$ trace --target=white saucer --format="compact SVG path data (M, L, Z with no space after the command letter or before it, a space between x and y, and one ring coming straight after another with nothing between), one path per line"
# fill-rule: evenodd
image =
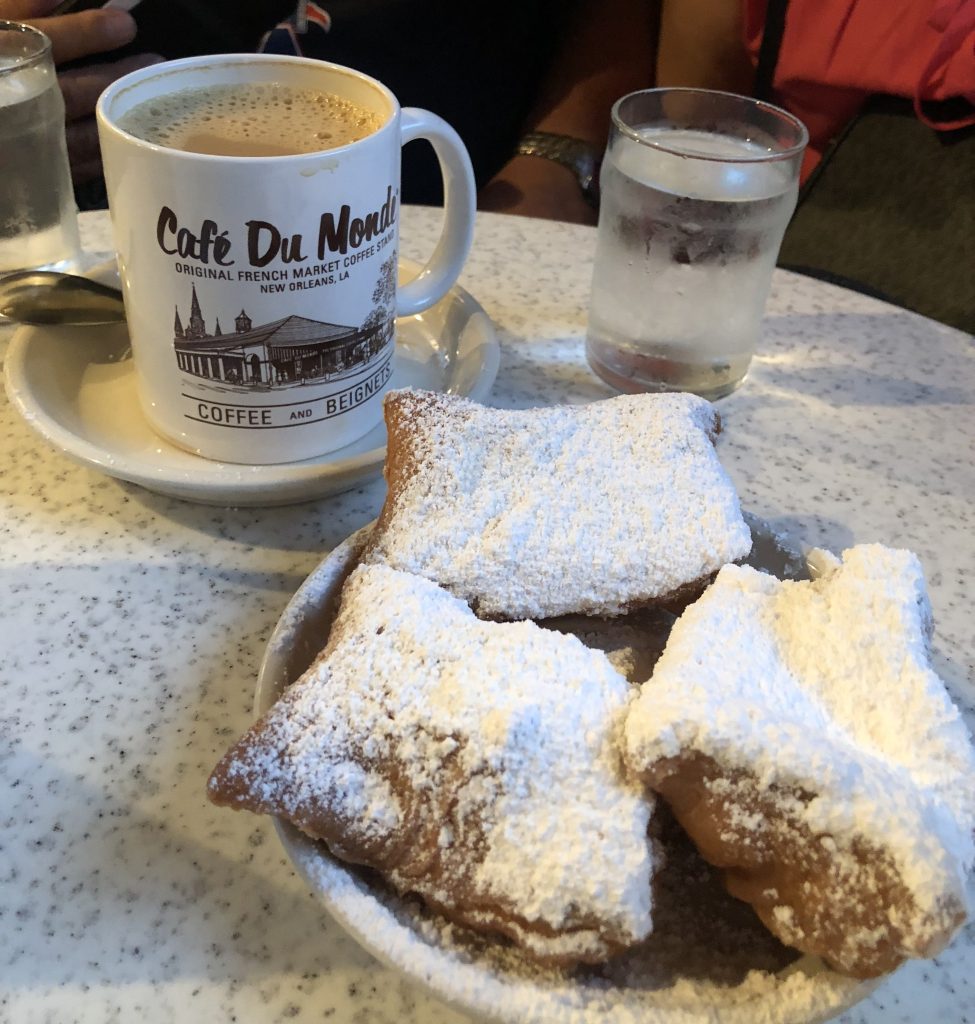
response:
M207 460L173 446L152 432L139 407L132 360L105 361L128 346L125 325L102 327L22 327L12 338L4 365L8 397L30 426L66 455L103 472L160 493L192 501L225 506L263 506L282 505L338 493L380 473L385 455L385 427L380 425L358 441L334 453L304 462L259 466L229 464ZM459 287L454 287L443 300L420 315L398 319L392 387L412 386L485 400L495 380L500 358L498 342L490 320L476 299ZM414 276L418 266L401 259L401 275ZM105 268L94 276L105 279Z

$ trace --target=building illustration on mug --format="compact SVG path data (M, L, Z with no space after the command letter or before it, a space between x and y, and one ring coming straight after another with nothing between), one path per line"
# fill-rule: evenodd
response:
M245 391L285 388L343 377L370 365L394 338L393 300L395 293L395 260L384 261L372 298L375 305L363 323L356 327L328 323L293 314L255 327L244 309L234 318L234 330L224 334L217 316L212 332L208 331L195 284L192 288L188 321L184 327L177 304L174 322L174 349L179 370L205 381Z

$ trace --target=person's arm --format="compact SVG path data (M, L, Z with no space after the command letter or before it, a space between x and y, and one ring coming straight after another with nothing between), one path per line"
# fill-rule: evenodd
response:
M742 5L740 0L662 0L659 45L657 59L657 84L661 86L681 86L715 89L750 95L753 87L754 71L746 53L742 29Z
M53 56L56 65L105 53L131 42L136 33L136 24L129 13L115 8L99 8L57 16L47 16L57 6L58 0L0 0L0 19L27 22L51 38ZM102 171L94 114L97 97L106 86L128 72L161 60L157 55L141 54L115 62L95 63L58 73L58 80L65 100L68 153L74 181L79 184L97 177Z
M655 0L606 0L599 4L575 4L570 8L572 21L568 27L560 51L525 129L565 135L592 143L600 153L606 148L612 104L626 93L652 85L657 13ZM481 191L479 198L479 209L595 224L596 212L584 199L575 173L544 157L515 155Z

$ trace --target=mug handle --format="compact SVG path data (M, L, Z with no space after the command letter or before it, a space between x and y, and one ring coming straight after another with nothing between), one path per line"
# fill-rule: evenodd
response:
M476 203L476 189L471 160L459 135L446 121L431 112L418 108L406 107L401 110L401 145L422 137L431 143L440 165L444 186L444 220L441 236L431 257L416 278L397 289L396 316L410 316L423 311L441 299L458 278L472 244Z

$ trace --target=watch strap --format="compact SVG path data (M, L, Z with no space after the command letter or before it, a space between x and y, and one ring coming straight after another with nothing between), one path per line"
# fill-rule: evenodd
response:
M535 156L553 161L571 170L575 175L586 201L596 209L599 204L599 193L598 182L602 151L596 146L579 138L555 133L535 131L523 135L515 151L518 155Z

